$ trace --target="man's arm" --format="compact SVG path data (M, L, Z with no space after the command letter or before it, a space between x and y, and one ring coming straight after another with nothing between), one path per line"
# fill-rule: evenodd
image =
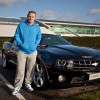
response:
M18 26L15 33L14 38L16 41L19 47L19 44L21 47L22 43L22 42L20 38L21 38L21 37L20 24L19 26L18 24Z
M35 41L36 48L38 46L41 40L42 35L41 32L40 28L39 27L39 31L36 38L36 43Z

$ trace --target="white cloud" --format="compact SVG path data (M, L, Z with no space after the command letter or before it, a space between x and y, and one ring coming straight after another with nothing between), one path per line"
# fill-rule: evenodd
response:
M72 13L68 13L62 14L61 12L57 12L50 10L46 10L45 12L44 10L40 16L40 20L41 18L44 19L57 20L69 21L73 21L80 22L82 21L80 17Z
M95 8L91 9L88 13L88 15L95 15L100 14L100 9L98 8Z
M27 2L29 0L0 0L0 6L8 6L17 2Z
M49 18L53 18L55 16L55 12L51 10L46 10L45 12L44 10L40 16L40 18L49 19Z
M100 24L100 18L99 18L95 20L95 24L96 23Z
M68 21L72 21L81 22L82 21L80 17L72 13L65 13L67 14L59 15L57 19L62 20Z
M0 6L6 6L11 4L15 2L14 0L1 0L0 2Z

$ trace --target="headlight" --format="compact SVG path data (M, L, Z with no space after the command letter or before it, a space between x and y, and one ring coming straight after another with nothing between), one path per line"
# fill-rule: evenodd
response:
M62 60L58 59L56 65L59 67L70 69L74 68L73 67L73 63L74 64L73 60Z
M73 68L73 64L74 64L73 60L69 60L67 66L68 69L72 69Z
M59 60L61 59L57 60L57 66L65 66L66 64L66 60Z

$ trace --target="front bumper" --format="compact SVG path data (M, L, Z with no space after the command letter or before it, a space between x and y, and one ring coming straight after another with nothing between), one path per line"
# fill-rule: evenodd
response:
M100 72L92 72L78 71L50 71L49 74L49 80L52 82L54 82L62 84L72 84L76 83L74 84L78 83L82 84L83 82L84 84L87 83L96 82L98 80L99 82L100 78Z

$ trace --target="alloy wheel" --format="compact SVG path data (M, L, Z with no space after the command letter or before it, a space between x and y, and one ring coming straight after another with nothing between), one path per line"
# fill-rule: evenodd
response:
M3 52L2 57L2 65L5 69L7 65L5 64L7 64L7 60L5 52Z
M33 79L34 83L36 86L36 87L40 87L40 88L44 85L45 79L44 77L46 76L44 76L45 72L42 65L40 64L36 64L34 75Z

